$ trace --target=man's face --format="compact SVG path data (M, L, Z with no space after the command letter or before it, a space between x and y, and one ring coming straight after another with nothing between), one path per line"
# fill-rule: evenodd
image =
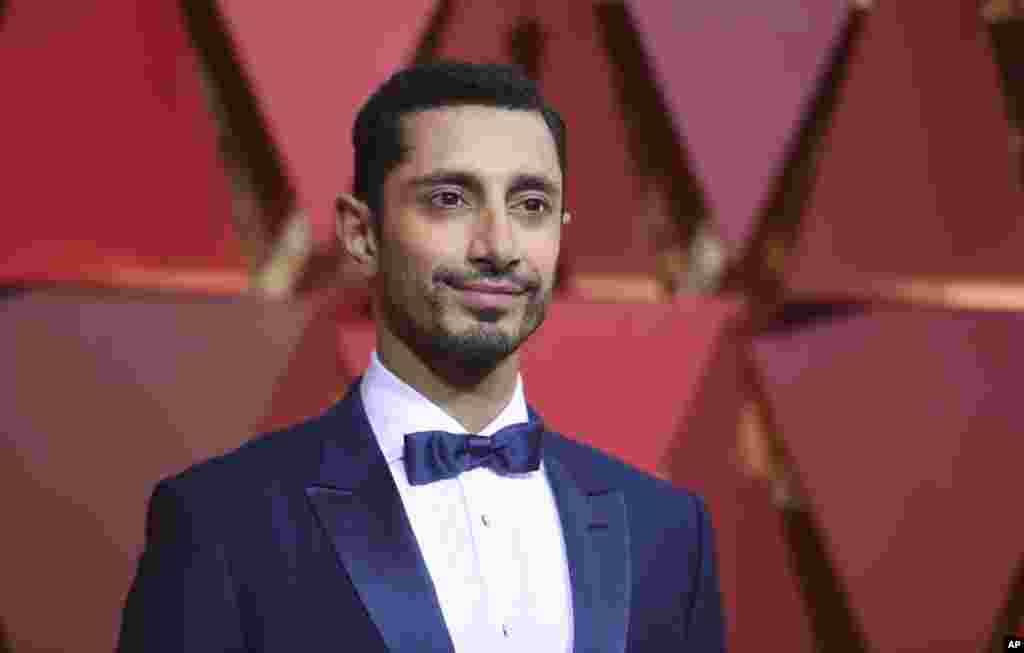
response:
M554 138L539 113L479 106L460 106L423 111L403 117L403 134L407 152L405 160L386 177L382 193L377 290L383 325L428 363L456 365L466 371L491 369L515 351L542 323L552 290L560 240L562 181ZM464 289L467 285L487 282L504 283L522 290L513 294L479 293Z

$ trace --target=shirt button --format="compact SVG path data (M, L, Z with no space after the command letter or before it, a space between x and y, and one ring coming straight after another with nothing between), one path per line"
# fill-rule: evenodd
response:
M490 522L486 515L482 513L481 518L482 524L486 527L490 527Z

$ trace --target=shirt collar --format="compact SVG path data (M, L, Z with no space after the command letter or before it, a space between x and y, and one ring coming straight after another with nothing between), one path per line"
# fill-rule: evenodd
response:
M404 456L404 435L419 431L440 430L455 433L467 433L466 429L454 418L384 366L374 350L371 354L370 361L361 383L360 392L366 414L384 457L390 463ZM506 426L529 421L521 374L517 374L516 385L511 399L502 411L478 435L489 436Z

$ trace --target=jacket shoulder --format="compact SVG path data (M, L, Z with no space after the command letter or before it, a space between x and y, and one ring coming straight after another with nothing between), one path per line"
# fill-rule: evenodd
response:
M179 472L160 481L159 485L172 487L183 494L205 493L209 496L224 493L228 488L237 487L265 486L291 474L300 473L313 469L319 463L322 440L327 432L328 415L324 414L284 428L255 436L234 449L211 458L200 461Z
M557 433L550 433L544 446L552 448L558 459L565 464L581 486L588 490L595 491L604 488L619 488L631 494L660 499L693 502L702 507L703 502L697 494L688 489L653 475L593 446Z

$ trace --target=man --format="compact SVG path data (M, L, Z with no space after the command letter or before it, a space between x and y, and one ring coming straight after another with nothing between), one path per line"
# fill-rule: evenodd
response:
M517 349L542 323L551 294L562 226L570 220L564 208L565 128L558 114L543 103L534 84L506 66L442 63L408 68L389 79L362 108L354 128L356 167L354 194L339 199L339 231L345 247L372 280L378 342L367 369L339 403L318 418L261 438L158 484L150 503L146 545L123 614L120 651L159 651L554 652L723 651L723 626L711 524L700 499L544 428L540 416L525 403Z

